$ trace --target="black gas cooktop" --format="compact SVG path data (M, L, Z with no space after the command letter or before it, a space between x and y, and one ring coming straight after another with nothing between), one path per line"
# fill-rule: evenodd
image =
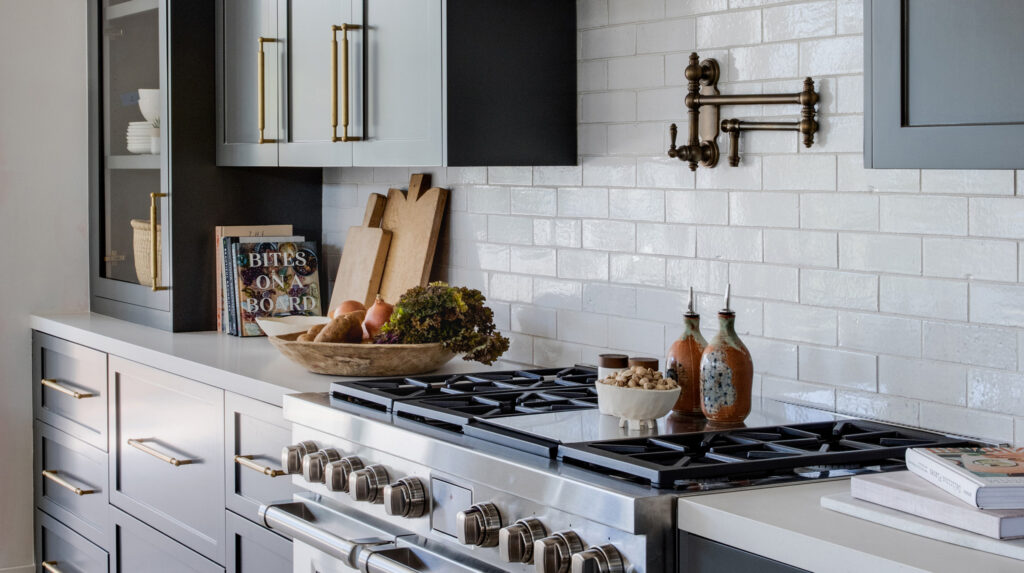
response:
M346 409L390 417L394 423L413 429L426 426L447 433L467 435L630 481L687 491L768 484L903 469L904 451L910 447L944 447L966 444L963 440L925 431L908 429L873 421L845 419L832 415L825 421L769 425L761 418L760 426L695 430L668 417L658 431L636 436L618 428L617 421L597 413L596 370L578 366L569 368L486 372L482 373L339 382L331 385L331 399ZM609 426L614 439L606 439Z

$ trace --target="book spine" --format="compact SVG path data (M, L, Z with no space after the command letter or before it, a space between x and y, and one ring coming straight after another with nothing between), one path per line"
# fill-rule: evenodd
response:
M977 497L979 485L967 479L941 461L936 460L924 453L915 449L908 449L906 453L906 462L909 470L967 503L979 508Z
M856 498L907 513L997 539L1001 538L1001 530L1002 520L996 516L985 514L982 510L970 508L951 498L948 504L907 490L879 485L869 480L851 479L851 481L851 495Z
M215 303L216 327L218 332L223 332L223 326L223 254L222 241L223 231L221 226L217 226L214 233L215 263L216 291Z
M235 255L237 242L233 240L228 240L225 245L226 253L225 272L227 276L227 291L226 291L228 330L229 334L234 335L238 335L237 315L237 298L235 266Z

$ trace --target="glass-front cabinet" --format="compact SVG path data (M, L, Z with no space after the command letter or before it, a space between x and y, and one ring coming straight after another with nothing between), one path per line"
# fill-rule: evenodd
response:
M217 225L292 224L298 233L319 241L321 225L321 175L319 169L299 169L273 173L251 169L220 169L216 167L216 56L214 2L191 2L183 0L89 0L90 238L91 310L170 330L205 330L215 328L216 293L213 237Z

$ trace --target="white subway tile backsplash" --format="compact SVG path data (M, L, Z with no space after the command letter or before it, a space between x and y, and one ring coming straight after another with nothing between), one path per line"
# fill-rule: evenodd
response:
M973 368L967 373L967 404L970 408L1020 416L1024 415L1024 374Z
M577 26L580 28L588 28L607 25L609 22L609 0L579 0L577 3Z
M854 155L843 154L838 156L838 191L867 191L915 193L920 191L920 170L900 169L887 169L883 170L865 169L862 155L858 154Z
M666 15L671 18L672 17L684 16L702 13L722 11L728 8L728 0L666 0Z
M762 173L761 158L756 156L743 157L738 167L728 167L724 166L711 169L705 168L699 168L696 175L696 188L701 189L738 190L754 190L761 189L761 177Z
M798 349L797 345L754 336L750 336L743 339L751 355L755 371L761 374L786 378L796 379L798 374Z
M764 307L764 330L765 336L778 339L835 346L837 337L837 314L835 310L781 303L767 302Z
M984 323L1019 327L1024 328L1024 285L999 285L976 283L972 283L970 287L971 300L970 317L970 322Z
M665 191L658 189L609 189L609 213L612 218L643 221L665 221Z
M535 166L533 169L533 181L534 185L543 186L578 186L582 185L582 166Z
M476 268L493 271L501 271L505 272L509 271L510 260L509 249L508 245L499 245L487 243L475 243L475 249L467 249L465 265L471 268ZM457 243L452 246L454 254L455 248L464 249Z
M776 193L759 191L757 192L740 192L730 193L730 224L741 226L772 227L799 227L799 195L792 193Z
M764 31L764 42L771 42L829 36L835 34L836 22L836 3L832 0L826 1L795 4L763 9Z
M882 276L880 283L880 309L884 312L898 314L967 321L967 283L945 280L912 277Z
M664 57L660 55L645 55L623 58L616 58L608 61L608 89L629 89L659 87L664 85Z
M587 249L610 251L618 251L633 252L636 248L636 231L634 223L604 220L584 220L582 226L582 233L583 247Z
M508 214L510 211L510 198L509 189L505 187L498 187L476 186L469 190L468 199L468 211L476 213L501 214Z
M696 246L696 228L674 224L638 223L636 227L637 238L636 243L636 252L644 254L653 254L691 257L695 256Z
M697 233L697 257L707 259L721 259L733 261L761 262L762 258L762 230L754 228L728 227L699 227Z
M771 155L762 157L763 163L764 177L763 184L765 190L797 190L830 191L836 189L836 157L831 155L799 154L795 155Z
M533 283L533 303L540 306L579 311L582 307L582 286L580 282L540 277L535 277Z
M876 356L828 348L809 346L799 346L799 376L800 380L827 384L865 391L876 391L877 384Z
M758 299L741 298L733 296L730 302L730 306L736 316L735 329L741 335L751 335L760 336L764 335L764 302ZM708 341L717 333L719 326L718 313L722 308L724 290L713 294L699 293L695 295L697 312L706 318L702 322L702 332Z
M925 275L941 277L1003 281L1014 282L1017 277L1017 262L1018 254L1017 243L1009 241L936 238L925 238L923 242L924 263L923 270Z
M698 17L696 21L697 48L711 48L751 44L757 44L761 42L762 32L761 11L738 11Z
M687 290L692 286L697 292L714 293L724 292L729 279L729 263L700 259L668 259L666 271L667 275L667 287L679 290Z
M560 247L580 247L582 243L581 234L582 236L582 224L580 220L566 219L561 219L554 222L554 240L556 245Z
M607 126L608 136L608 153L612 155L649 155L663 153L667 147L663 142L665 128L661 123L635 123L613 124Z
M487 181L487 167L448 167L446 171L446 177L449 185L468 185L485 184Z
M532 218L526 217L517 217L492 215L488 217L488 240L495 243L532 244L534 231Z
M592 60L580 62L577 67L577 89L582 92L607 90L608 86L608 60Z
M843 269L914 274L920 274L922 266L922 243L921 238L895 235L839 233L839 267Z
M693 19L674 19L637 25L636 40L636 53L673 52L685 50L692 50L695 46L695 27Z
M801 226L805 228L831 230L877 230L879 222L878 197L870 195L855 194L815 193L809 193L800 195Z
M762 377L762 390L763 394L782 401L830 410L834 410L836 405L836 392L835 387L767 376Z
M625 25L613 27L589 30L582 32L582 50L581 55L584 60L590 59L632 55L636 52L637 30L635 25Z
M636 160L631 158L611 157L583 158L583 180L585 186L600 186L633 187L636 181Z
M649 321L616 317L608 317L608 335L609 341L608 345L612 348L619 348L649 356L660 357L665 352L664 329L661 325L654 325Z
M569 249L559 249L557 257L557 274L559 278L597 280L608 280L608 254L603 252Z
M581 123L620 122L635 121L637 117L637 104L635 91L615 91L613 92L606 92L586 93L581 96ZM604 145L608 143L605 138Z
M892 354L918 358L922 353L922 326L920 320L874 314L839 312L838 341L840 347L885 354Z
M838 113L863 113L864 107L864 88L862 76L843 76L838 79L838 104L837 109Z
M1020 198L987 198L971 197L970 201L970 234L975 236L996 237L1019 239L1024 236L1024 201Z
M483 214L477 214L454 212L449 215L449 221L450 237L453 242L465 242L486 241L488 232L488 216Z
M532 290L533 282L530 277L516 275L495 273L491 275L489 295L491 298L504 301L528 303L532 303Z
M924 322L922 342L923 346L923 357L931 359L1003 369L1014 369L1017 365L1017 354L1015 346L1014 331L1010 329L937 322Z
M879 359L879 392L933 402L937 402L959 406L966 406L966 379L967 367L960 365L956 365L927 360L881 355Z
M875 393L845 390L836 390L836 412L871 419L897 423L903 425L918 425L920 404L915 400Z
M665 16L665 0L609 0L609 19L611 24L615 24L660 19Z
M922 192L930 193L1000 195L1013 195L1015 187L1014 171L1010 170L942 170L926 169L921 171L921 182Z
M828 75L859 73L863 70L863 39L859 36L848 36L800 42L800 75L814 77Z
M686 294L678 291L670 291L658 289L637 288L637 303L636 318L656 322L666 323L674 325L674 330L670 328L674 340L682 330L683 315L686 308Z
M676 122L685 113L680 109L686 92L682 87L670 87L666 88L641 90L637 99L637 120L642 121Z
M534 187L518 187L511 189L510 195L511 214L521 215L553 216L557 214L557 193L554 188Z
M663 156L655 157L641 157L637 159L637 185L643 187L652 187L664 189L693 189L695 184L695 177L679 160ZM653 124L662 129L661 125Z
M510 347L508 352L502 356L502 360L525 365L531 365L535 364L533 357L533 337L527 335L505 331L501 331L510 339Z
M796 43L783 43L737 48L731 49L728 67L728 76L731 81L745 81L797 77L799 73L797 67L798 49Z
M608 189L588 188L563 188L558 190L558 216L563 217L597 217L604 218L608 217Z
M614 285L599 283L586 283L583 287L583 296L582 309L587 312L631 317L636 315L637 301L637 289L634 287Z
M601 124L594 124L578 123L579 147L578 152L584 155L599 155L606 154L608 149L607 140L607 125Z
M587 312L578 312L567 310L558 310L557 317L558 338L565 341L597 346L606 346L608 342L608 317L605 315Z
M510 251L510 272L536 275L555 276L557 271L556 256L556 250L552 248L538 247L527 247L511 246Z
M880 198L881 231L901 233L958 235L967 235L967 199L958 197L920 196L884 196Z
M728 193L715 191L671 191L666 191L666 221L680 223L705 224L727 224L729 213L729 198Z
M837 6L836 10L837 18L837 33L842 35L847 34L860 34L863 30L863 4L862 0L837 0Z
M1014 438L1014 432L1013 417L1006 415L988 413L972 409L955 407L936 403L922 402L919 421L921 427L1000 442L1011 443Z
M878 276L872 275L827 270L801 269L800 274L800 302L809 305L866 310L878 310Z
M764 252L764 261L768 263L787 264L814 267L836 267L838 255L838 237L836 233L825 232L771 229L766 229L763 234Z
M533 306L515 304L511 306L511 329L516 332L536 336L554 338L556 334L556 311Z
M780 300L797 302L799 298L799 270L793 267L787 267L759 264L730 263L729 270L729 280L732 285L732 293L739 296Z
M545 338L535 338L533 341L533 360L536 365L542 367L562 367L568 364L574 364L582 362L582 348L580 345L553 340Z
M666 260L662 257L645 255L617 254L610 254L611 281L624 284L636 284L656 286L664 286L666 274L665 268Z

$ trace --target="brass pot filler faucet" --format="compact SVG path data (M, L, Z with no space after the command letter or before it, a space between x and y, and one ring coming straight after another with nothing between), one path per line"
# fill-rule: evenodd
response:
M809 77L805 78L803 91L790 94L745 94L721 95L717 87L720 71L718 62L714 59L699 61L698 53L691 53L684 75L688 81L688 92L685 98L689 123L689 136L685 145L676 146L677 126L673 123L670 127L671 144L667 156L688 162L691 171L696 171L698 163L707 167L716 167L719 157L719 149L716 141L719 131L729 134L729 166L739 166L739 134L744 131L794 131L802 134L805 147L811 147L818 129L815 106L819 100L819 94L814 91L814 80ZM726 119L719 122L721 105L778 105L797 104L802 105L800 121L790 122L764 122Z

